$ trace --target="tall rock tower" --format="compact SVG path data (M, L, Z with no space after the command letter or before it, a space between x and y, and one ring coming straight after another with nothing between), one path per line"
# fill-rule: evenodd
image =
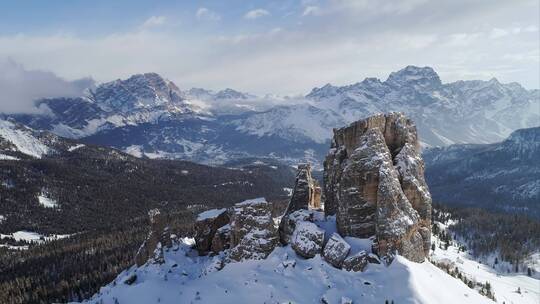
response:
M365 238L374 236L376 240L375 249L380 256L390 257L396 252L413 261L420 262L428 255L430 247L431 223L431 196L424 178L424 164L420 154L416 128L412 121L400 113L391 113L386 115L380 114L353 123L347 127L335 129L331 148L324 162L324 180L325 214L336 215L338 231L343 236L351 236Z

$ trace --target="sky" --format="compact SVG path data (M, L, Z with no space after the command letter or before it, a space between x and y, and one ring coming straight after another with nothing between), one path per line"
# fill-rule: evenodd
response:
M518 82L530 89L540 88L540 41L539 30L540 0L385 0L354 0L212 1L64 0L29 0L25 1L0 1L0 75L4 74L3 87L10 87L9 81L23 81L38 70L59 82L91 77L99 83L146 72L156 72L173 81L182 89L197 87L212 89L232 88L257 94L304 94L327 83L342 85L358 82L367 77L377 77L385 81L389 73L409 65L432 66L444 82L459 80L496 78L503 82ZM65 91L74 95L73 85L66 83ZM18 79L5 74L18 68ZM64 93L64 87L55 82L60 89L55 89L56 94Z

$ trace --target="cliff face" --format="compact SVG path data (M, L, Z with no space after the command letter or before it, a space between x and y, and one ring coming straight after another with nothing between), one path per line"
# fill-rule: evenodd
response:
M169 228L167 225L167 217L165 214L161 213L159 209L153 209L148 212L150 223L150 231L145 241L141 246L136 254L135 261L137 266L141 266L149 260L151 260L156 263L163 263L163 247L171 247L171 240Z
M325 160L324 184L325 210L326 215L336 215L338 232L343 236L351 236L365 238L374 236L376 240L375 249L380 256L391 257L396 251L412 261L423 261L429 251L430 239L431 197L424 179L424 165L419 153L419 147L415 124L401 113L392 113L385 115L379 114L354 123L347 127L335 130L331 148Z

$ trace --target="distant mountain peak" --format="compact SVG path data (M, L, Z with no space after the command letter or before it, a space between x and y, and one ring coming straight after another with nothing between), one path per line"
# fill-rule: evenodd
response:
M106 110L126 112L138 108L144 108L172 103L176 103L183 100L181 90L172 82L165 79L156 73L146 73L142 74L136 74L124 80L118 79L114 81L102 84L96 87L95 90L90 91L90 98L96 103Z
M442 83L440 79L438 74L430 67L420 67L410 65L396 72L392 72L389 76L386 82L390 84L400 85L435 86L440 86Z
M226 89L220 91L215 94L215 98L218 99L246 99L249 97L248 94L240 92L230 88L226 88Z
M338 91L339 88L330 84L331 83L328 83L320 88L317 87L313 88L311 92L305 97L309 98L323 98L337 95Z

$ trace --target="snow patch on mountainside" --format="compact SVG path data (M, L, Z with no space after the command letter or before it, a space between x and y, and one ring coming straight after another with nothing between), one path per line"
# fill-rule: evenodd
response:
M27 231L19 231L9 234L0 234L0 240L8 237L12 238L16 241L21 241L34 242L41 243L47 241L51 241L60 239L65 238L71 236L68 234L61 234L43 235L35 232Z
M0 160L20 160L17 158L12 156L1 154L0 155Z
M268 136L277 136L295 141L301 141L312 140L317 143L325 143L332 137L332 128L346 123L340 116L331 111L326 111L308 104L301 104L288 107L278 107L268 111L252 115L245 119L234 121L237 130L251 135L255 135L259 137Z
M0 120L0 137L1 137L14 145L19 152L23 153L36 158L40 158L44 155L50 152L50 149L38 139L32 135L30 129L25 129L17 127L16 125L8 121Z
M53 199L45 196L44 194L40 194L38 197L39 204L45 208L56 208L58 207L58 203Z

